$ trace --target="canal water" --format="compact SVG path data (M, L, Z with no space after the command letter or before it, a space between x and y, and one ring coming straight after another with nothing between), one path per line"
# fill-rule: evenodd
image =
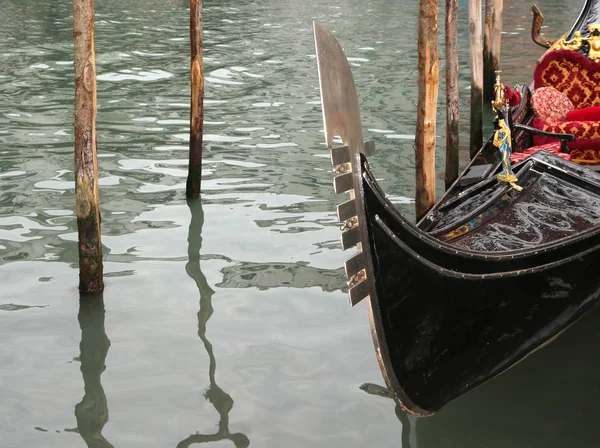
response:
M389 0L320 2L315 0L204 0L204 28L206 92L202 201L187 203L184 196L187 161L189 90L188 0L105 0L96 2L96 50L98 69L98 146L106 289L102 299L79 305L73 161L73 85L71 1L0 0L0 447L186 447L203 443L207 446L468 448L491 447L597 447L596 404L600 395L599 336L591 314L556 341L506 373L452 403L431 419L407 417L386 395L371 340L364 303L351 310L344 289L343 259L334 208L343 198L333 195L328 155L325 147L311 25L315 19L336 33L352 65L360 99L365 136L376 141L373 167L393 202L407 215L413 216L416 79L417 1ZM530 41L530 2L506 0L502 63L505 83L529 82L534 61L544 52ZM558 37L574 20L583 2L540 0L551 37ZM468 86L467 1L460 1L461 46L462 146L467 149ZM443 172L444 125L440 100L438 172Z

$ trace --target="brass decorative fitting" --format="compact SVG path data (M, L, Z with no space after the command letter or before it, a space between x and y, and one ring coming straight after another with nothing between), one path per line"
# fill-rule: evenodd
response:
M347 220L342 224L341 229L343 231L349 230L358 226L358 220L356 216Z
M351 288L352 287L356 285L366 279L366 273L365 269L363 269L349 279L348 284Z
M352 168L350 163L344 163L338 165L332 170L334 174L344 174L350 172Z

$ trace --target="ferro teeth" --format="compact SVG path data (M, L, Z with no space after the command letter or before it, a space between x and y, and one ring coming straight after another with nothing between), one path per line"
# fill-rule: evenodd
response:
M331 161L333 165L339 165L345 163L347 163L351 161L350 151L348 146L344 146L330 149Z
M341 231L343 231L351 229L358 226L358 220L356 216L355 216L343 222L342 226L341 227Z
M371 156L374 154L375 150L375 145L373 141L365 141L364 144L364 155L367 156Z
M333 181L334 185L334 190L336 194L339 194L347 191L353 189L353 176L351 172L349 173L341 174L334 177Z
M348 284L351 288L352 287L356 285L362 281L366 279L366 273L365 269L363 269L353 276L348 280Z
M333 173L336 174L344 174L351 171L352 168L350 163L344 163L339 165L338 165L333 169Z
M351 199L351 200L345 202L337 206L337 214L339 222L343 222L352 217L357 215L357 208L355 200Z

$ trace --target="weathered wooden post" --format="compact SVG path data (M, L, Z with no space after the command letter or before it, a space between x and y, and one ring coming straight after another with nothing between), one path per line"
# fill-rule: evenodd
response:
M435 201L435 148L436 114L438 94L439 72L438 49L438 0L419 0L418 52L418 92L417 121L415 143L416 169L416 215L419 220L431 207Z
M203 125L203 107L204 91L203 64L202 31L202 0L190 0L190 32L191 54L191 101L190 134L189 164L186 191L187 198L197 198L200 194L202 159Z
M484 31L483 52L484 74L484 101L486 104L490 102L494 99L494 94L495 74L499 67L503 13L503 0L486 0L486 10Z
M482 39L482 0L469 0L469 29L470 51L471 79L471 100L470 123L470 155L472 159L480 148L483 142L483 70Z
M98 169L96 147L96 77L94 35L94 0L73 0L74 48L75 92L75 127L74 131L75 147L74 155L75 167L77 224L78 228L80 281L79 290L85 293L97 292L103 290L103 273L98 184Z
M446 153L445 186L447 190L458 177L459 163L459 99L458 76L458 36L457 15L458 9L457 0L446 0L445 54L446 62Z

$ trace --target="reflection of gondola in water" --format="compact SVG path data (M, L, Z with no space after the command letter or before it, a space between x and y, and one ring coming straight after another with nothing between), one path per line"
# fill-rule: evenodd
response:
M213 313L212 300L213 292L200 268L200 251L202 243L201 235L204 219L204 215L200 199L188 201L192 217L189 228L188 243L188 262L186 266L186 272L196 282L200 295L200 308L198 314L198 336L202 341L209 357L209 379L210 385L205 395L219 415L218 431L213 434L193 434L178 443L177 448L188 447L192 444L214 442L225 440L229 440L233 442L236 448L245 448L251 443L245 434L239 433L231 433L229 429L229 413L233 406L233 399L216 384L215 374L216 370L216 362L212 345L205 335L208 321Z
M107 400L101 382L101 375L105 369L105 361L110 345L110 341L106 335L104 326L105 312L102 296L81 300L78 318L82 334L80 346L80 360L85 392L81 402L75 406L75 415L78 427L68 432L78 432L89 448L113 448L112 444L107 441L101 433L108 420L108 411Z

